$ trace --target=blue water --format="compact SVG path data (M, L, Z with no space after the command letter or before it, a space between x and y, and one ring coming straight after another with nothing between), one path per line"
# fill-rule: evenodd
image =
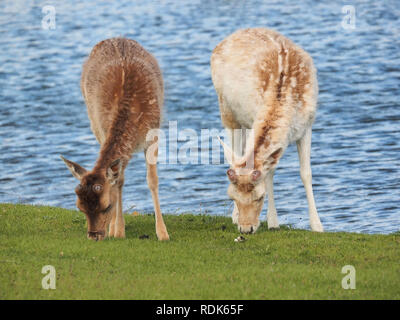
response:
M226 36L240 28L261 26L276 29L300 45L311 54L317 67L320 91L318 116L313 128L312 161L314 191L318 209L325 230L376 233L390 233L400 229L400 130L400 6L398 1L352 1L356 15L355 30L342 28L344 1L223 1L141 1L30 1L1 0L0 8L0 202L43 204L75 208L74 187L77 183L59 158L60 154L89 168L95 163L99 147L91 131L79 84L82 63L94 45L105 38L123 36L137 40L158 59L165 81L164 129L168 127L168 121L177 121L179 129L191 128L199 132L203 128L222 129L216 95L211 81L209 62L211 51ZM159 164L161 206L165 213L190 212L229 215L233 205L225 193L228 183L225 173L227 165L178 164ZM300 178L296 147L288 147L275 176L275 197L280 223L309 229L307 201ZM136 154L127 168L123 207L127 211L149 212L153 210L150 193L145 182L145 166L142 154ZM42 7L51 4L56 10L55 29L42 29Z

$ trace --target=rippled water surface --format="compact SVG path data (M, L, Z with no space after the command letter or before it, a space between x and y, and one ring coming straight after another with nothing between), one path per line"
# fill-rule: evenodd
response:
M91 131L79 85L82 63L94 45L105 38L123 36L135 39L156 56L163 71L166 97L163 126L167 129L168 121L177 121L179 129L191 128L199 132L203 128L222 129L216 95L211 82L209 63L211 51L224 38L238 28L261 26L276 29L300 45L311 54L317 67L320 90L318 115L313 128L312 161L314 191L321 220L328 231L350 231L374 233L389 233L400 229L400 193L399 189L400 137L399 127L400 113L400 7L398 1L352 1L356 11L355 30L344 29L341 24L343 18L342 7L348 3L340 1L220 1L98 1L52 1L56 14L56 29L47 31L42 28L42 7L50 3L46 1L2 0L0 7L0 202L44 204L75 208L74 189L76 182L59 158L60 154L89 168L95 163L99 147ZM226 165L178 164L159 164L161 206L166 213L190 212L229 215L232 207L227 195ZM287 149L275 176L275 196L280 223L308 229L308 209L304 189L300 180L296 148L292 146ZM136 154L127 169L123 208L127 211L149 212L153 210L150 193L145 182L145 166L142 154Z

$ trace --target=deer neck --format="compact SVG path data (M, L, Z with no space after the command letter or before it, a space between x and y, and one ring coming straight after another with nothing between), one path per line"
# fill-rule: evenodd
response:
M98 158L95 165L95 169L107 169L113 161L120 159L123 163L125 167L130 159L131 155L139 141L137 141L137 129L138 131L137 121L132 121L132 117L134 116L128 108L119 108L112 124L108 130L105 141L101 146Z

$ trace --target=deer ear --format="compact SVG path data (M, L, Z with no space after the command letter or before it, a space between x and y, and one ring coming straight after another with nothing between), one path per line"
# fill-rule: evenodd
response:
M121 159L116 159L118 160L114 160L110 165L107 170L107 177L110 182L112 185L116 183L121 174L122 170L122 163Z
M263 165L264 169L267 169L277 164L277 163L282 155L283 151L283 149L282 148L278 148L267 157L264 161Z
M79 180L81 180L82 176L86 173L86 169L82 167L78 164L68 160L61 155L60 156L61 158L64 162L74 177L78 179Z

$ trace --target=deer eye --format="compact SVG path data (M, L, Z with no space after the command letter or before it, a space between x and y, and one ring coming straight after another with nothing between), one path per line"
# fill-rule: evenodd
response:
M102 191L103 188L102 185L98 184L94 184L92 188L94 192L98 193Z

